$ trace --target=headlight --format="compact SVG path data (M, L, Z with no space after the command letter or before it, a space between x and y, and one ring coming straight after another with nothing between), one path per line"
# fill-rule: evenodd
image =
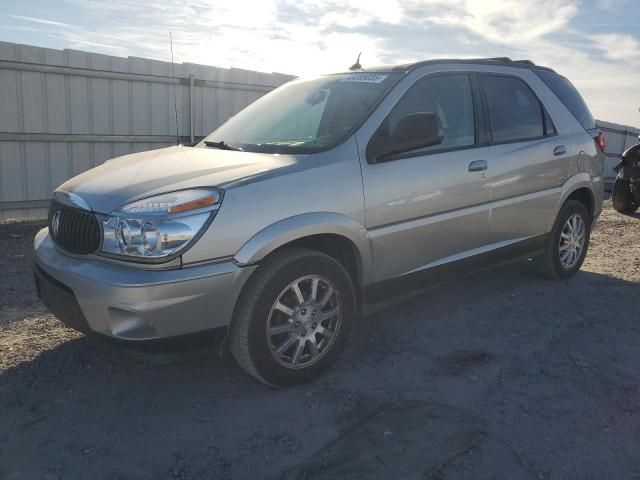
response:
M169 256L185 248L206 227L217 212L223 195L219 190L209 189L193 189L168 193L139 200L126 205L113 212L103 220L103 233L102 252L106 254L145 259L158 259Z

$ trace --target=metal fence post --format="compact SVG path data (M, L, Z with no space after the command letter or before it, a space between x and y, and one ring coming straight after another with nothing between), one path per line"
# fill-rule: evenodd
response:
M194 130L194 76L189 74L189 92L190 90L189 99L190 103L189 104L189 124L190 138L190 142L193 146L195 137Z

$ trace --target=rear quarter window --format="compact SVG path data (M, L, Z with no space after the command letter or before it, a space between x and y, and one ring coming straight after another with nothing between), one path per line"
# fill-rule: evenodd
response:
M568 79L553 72L540 70L533 70L538 76L552 91L586 130L596 128L595 121L585 102L577 90Z

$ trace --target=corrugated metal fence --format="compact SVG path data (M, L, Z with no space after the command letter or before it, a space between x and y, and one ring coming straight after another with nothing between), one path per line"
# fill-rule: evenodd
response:
M207 134L245 106L276 87L293 78L289 75L220 68L193 64L176 64L174 80L171 63L132 57L124 58L71 50L57 50L0 42L0 221L12 218L44 217L51 191L67 179L116 156L176 144L176 133L173 85L176 89L180 142L188 143Z
M116 156L176 144L176 134L173 89L175 84L178 110L178 128L181 142L188 143L209 133L231 116L267 92L293 78L289 75L220 68L193 64L176 64L173 78L171 63L132 57L124 58L71 50L57 50L0 42L0 221L12 218L32 218L45 216L51 191L67 179ZM614 177L613 168L624 149L637 142L638 129L601 121L597 124L605 133L607 146L605 176L610 183Z
M598 120L596 125L604 132L606 145L605 152L605 177L607 184L607 188L610 188L615 178L616 174L613 170L614 166L620 161L621 154L629 147L639 142L638 137L640 134L640 129L632 127Z

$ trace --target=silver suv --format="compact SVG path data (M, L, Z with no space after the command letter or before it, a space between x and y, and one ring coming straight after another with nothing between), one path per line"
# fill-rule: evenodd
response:
M580 268L588 248L591 227L603 202L603 138L582 98L567 79L532 62L503 59L437 60L328 75L286 84L242 110L195 147L174 147L129 155L109 161L64 183L53 195L48 226L35 237L35 275L40 299L65 323L83 332L92 332L130 342L143 342L224 328L232 354L248 373L270 385L291 385L311 379L335 361L346 342L359 315L385 299L510 259L537 258L545 271L554 278L569 278Z

